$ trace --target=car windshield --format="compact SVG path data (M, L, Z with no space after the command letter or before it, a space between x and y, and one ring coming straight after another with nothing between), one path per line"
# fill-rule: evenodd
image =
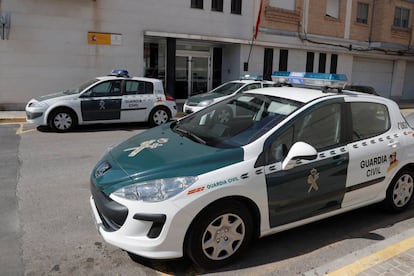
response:
M75 88L70 89L63 91L63 93L68 95L71 94L77 94L81 92L88 87L93 84L99 81L99 79L93 79L91 80L86 82Z
M304 104L295 101L277 97L250 93L243 93L230 98L205 108L178 121L171 126L174 132L200 143L219 148L230 148L239 147L250 143L258 138L275 126L282 120L297 109Z
M228 82L230 83L225 83L211 91L212 93L216 93L225 95L229 95L235 92L241 87L245 84L241 82Z

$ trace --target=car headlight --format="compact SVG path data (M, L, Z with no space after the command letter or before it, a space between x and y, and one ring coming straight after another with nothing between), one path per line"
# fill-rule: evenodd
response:
M204 100L206 101L202 101L197 105L200 106L205 107L213 103L215 101L213 100Z
M31 102L30 102L28 106L30 107L37 108L47 108L48 106L49 105L42 101L41 102L37 101L33 101Z
M139 183L134 184L123 187L119 189L112 194L126 199L133 200L149 202L158 202L166 200L176 195L195 183L199 179L196 177L177 177L173 178L161 179Z

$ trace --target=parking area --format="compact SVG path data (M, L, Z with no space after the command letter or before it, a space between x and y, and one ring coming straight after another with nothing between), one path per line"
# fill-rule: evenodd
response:
M131 124L87 127L81 127L72 132L62 134L52 132L46 129L38 129L29 124L21 123L0 126L10 128L5 135L11 139L15 139L16 171L15 181L16 209L14 214L18 217L14 237L17 242L16 249L21 262L20 271L25 275L105 275L109 274L124 275L193 275L206 273L196 269L185 259L169 261L157 261L140 259L136 261L131 260L126 252L105 243L96 231L89 204L89 179L91 170L107 148L147 129L147 124ZM232 275L236 272L241 275L298 275L308 272L313 273L316 266L321 268L351 254L392 238L412 228L414 211L412 207L407 212L394 216L384 213L376 205L336 217L278 234L256 241L247 254L234 264L212 273L219 275ZM1 245L3 257L12 248ZM3 143L0 147L9 147ZM335 269L330 265L330 272Z

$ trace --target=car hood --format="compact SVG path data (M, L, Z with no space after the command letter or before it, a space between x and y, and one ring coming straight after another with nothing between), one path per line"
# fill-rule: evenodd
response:
M62 91L63 92L59 92L51 94L44 95L36 98L34 99L40 102L45 101L52 100L57 98L61 98L63 99L76 97L79 95L77 94L69 94L65 93Z
M211 93L206 93L197 95L189 98L188 101L188 102L195 103L199 103L203 101L209 100L213 100L219 98L225 97L226 95L221 94L217 93L213 93L209 92Z
M120 188L131 184L158 179L187 176L195 176L242 161L244 156L244 152L242 148L225 149L216 148L197 143L172 131L171 123L151 129L132 137L110 150L103 158L100 163L106 161L110 163L112 168L102 176L97 178L94 177L96 169L99 165L93 170L92 177L93 181L104 193L108 195Z

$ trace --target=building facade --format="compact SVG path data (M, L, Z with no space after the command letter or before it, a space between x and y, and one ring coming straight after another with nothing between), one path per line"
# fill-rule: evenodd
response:
M67 89L96 76L107 74L114 68L125 68L133 75L155 77L163 80L167 92L179 100L183 100L192 95L208 91L223 82L239 78L242 73L262 74L266 78L270 78L272 71L296 71L345 73L352 83L372 86L383 96L414 103L414 57L413 20L414 0L250 0L142 0L138 1L82 0L61 1L49 0L0 0L0 109L11 109L22 108L27 101L34 97Z

